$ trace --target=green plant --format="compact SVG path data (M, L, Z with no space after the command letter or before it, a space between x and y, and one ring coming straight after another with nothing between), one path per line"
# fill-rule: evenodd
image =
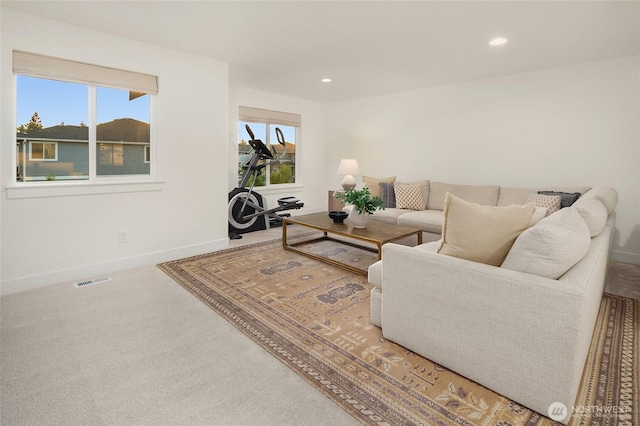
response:
M272 184L277 184L290 183L292 176L292 170L291 166L287 165L280 165L276 167L274 166L271 167L270 182Z
M360 190L349 190L342 192L336 191L333 196L347 204L351 204L355 206L359 214L366 212L371 214L372 213L379 209L385 209L384 201L378 196L371 197L369 188L365 187Z

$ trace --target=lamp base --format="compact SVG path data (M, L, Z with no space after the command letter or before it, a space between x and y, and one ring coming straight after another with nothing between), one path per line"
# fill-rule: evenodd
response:
M356 187L356 183L354 177L351 175L345 175L345 176L341 184L343 188L345 191L354 189Z

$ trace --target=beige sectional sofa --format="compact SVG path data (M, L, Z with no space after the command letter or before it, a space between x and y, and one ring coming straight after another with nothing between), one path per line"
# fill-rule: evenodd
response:
M423 241L427 242L439 240L442 232L444 201L447 192L465 200L487 206L507 206L513 204L524 204L530 194L540 191L552 191L584 194L592 188L585 186L573 186L530 188L517 188L503 187L496 185L464 185L425 180L408 183L414 185L421 185L423 189L423 196L426 204L424 210L419 210L395 208L389 208L377 211L371 217L372 219L400 225L415 227L423 230ZM365 181L365 186L369 182ZM371 184L376 184L375 180Z
M567 415L561 422L568 423L580 382L600 304L609 263L618 192L611 188L566 187L541 189L583 194L577 202L548 216L526 229L516 238L502 266L494 266L438 253L444 217L444 201L447 192L481 205L504 206L523 203L539 189L504 188L496 186L455 185L422 181L426 198L425 210L389 209L373 215L376 220L420 227L429 242L417 247L389 244L383 246L382 260L369 267L369 281L374 287L371 294L371 322L382 328L383 336L496 392L546 416L551 403L563 403L567 408ZM572 232L579 234L586 253L557 278L548 276L574 247Z

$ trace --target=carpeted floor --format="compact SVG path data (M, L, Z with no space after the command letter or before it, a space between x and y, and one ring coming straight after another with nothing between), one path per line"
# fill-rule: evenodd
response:
M498 425L550 424L550 420L473 382L382 338L379 328L369 324L369 285L365 278L300 255L284 251L278 241L244 247L161 264L160 268L266 350L363 423L390 424L441 424ZM638 424L638 378L639 334L638 301L605 294L576 408L582 407L581 412L572 417L571 424ZM331 242L326 246L316 246L317 253L329 256L340 256L343 262L362 262L362 252L343 246L338 250ZM608 412L600 412L594 407L610 407Z

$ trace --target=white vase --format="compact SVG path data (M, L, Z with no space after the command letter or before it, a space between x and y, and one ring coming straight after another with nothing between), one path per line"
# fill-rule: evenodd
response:
M370 216L369 212L364 212L360 214L355 206L352 206L351 210L349 214L349 218L353 224L354 228L365 228L369 220Z

